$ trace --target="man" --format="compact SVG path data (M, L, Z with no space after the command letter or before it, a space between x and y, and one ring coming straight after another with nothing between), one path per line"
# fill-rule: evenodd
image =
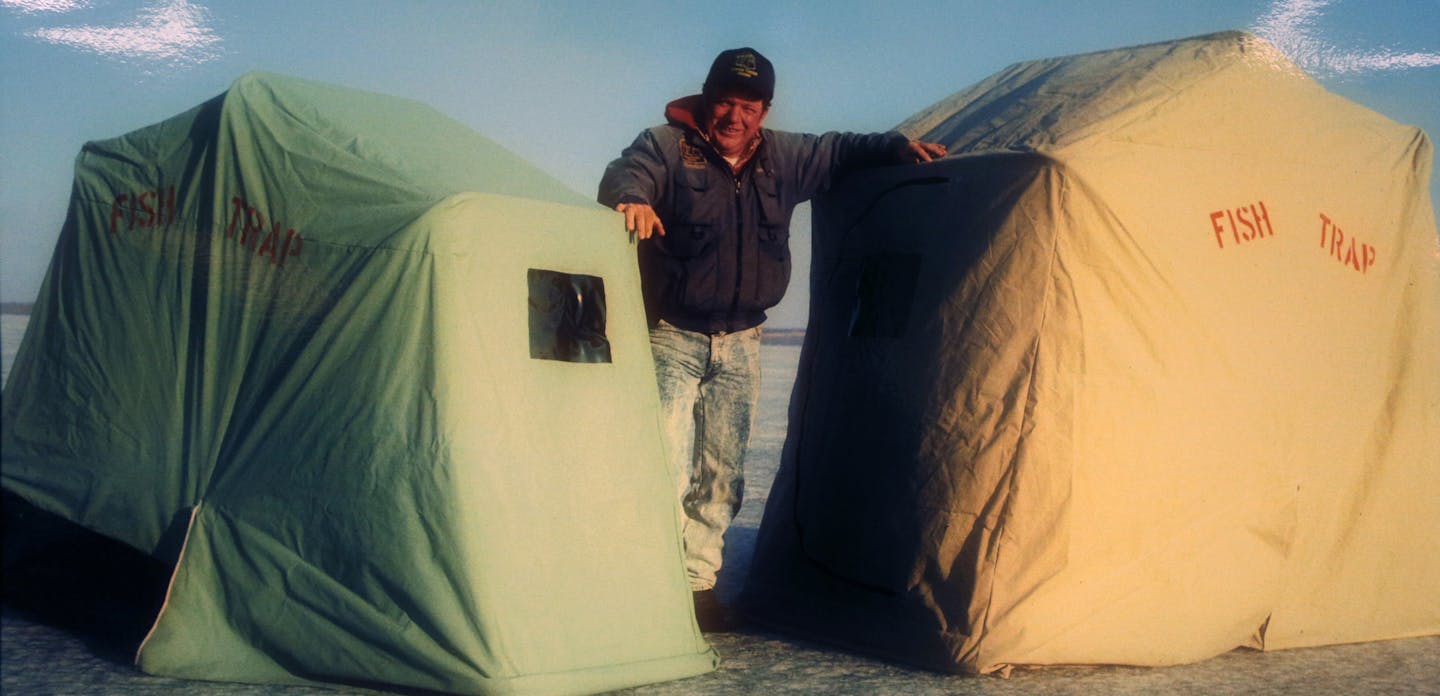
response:
M713 589L722 560L723 534L741 505L744 459L759 393L760 328L766 309L780 302L790 278L789 225L792 208L829 187L845 171L867 166L927 161L945 154L943 145L910 141L901 134L797 134L761 128L774 94L775 74L770 61L750 47L723 51L713 62L701 94L682 98L666 105L667 124L647 129L606 168L597 200L624 213L626 230L640 238L638 254L660 396L667 454L680 474L686 564L701 629L730 629L731 618L714 598Z

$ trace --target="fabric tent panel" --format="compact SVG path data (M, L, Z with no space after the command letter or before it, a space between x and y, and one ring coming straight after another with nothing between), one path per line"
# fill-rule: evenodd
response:
M811 334L833 350L821 351L809 344L792 406L792 427L784 458L811 464L783 470L767 507L767 519L795 518L795 530L770 522L757 545L757 573L789 550L804 559L793 570L824 584L824 599L847 597L831 610L850 616L891 610L905 614L905 624L941 639L946 647L923 663L953 669L957 654L972 655L1003 582L1026 583L1012 590L1023 595L1064 564L1064 528L1060 517L1019 511L1044 509L1069 495L1066 458L1020 460L1016 449L1026 437L1064 447L1064 420L1048 420L1038 427L1030 411L1040 390L1046 403L1056 387L1036 369L1037 362L1064 361L1064 353L1036 347L1045 323L1058 314L1054 304L1069 302L1063 282L1050 287L1056 237L1045 206L1030 208L1024 201L1059 194L1058 175L1042 157L1012 156L952 160L920 173L897 169L863 175L857 187L876 194L834 198L816 211L818 224L848 232L816 240L812 296ZM902 335L888 338L848 337L862 258L909 252L922 258L909 324ZM810 627L842 623L821 620L818 613L780 608L805 599L788 594L782 573L772 584L757 574L746 585L747 602L776 608L762 619ZM892 653L894 634L859 621L837 635L842 642ZM1003 578L994 570L1007 533L1030 539L1023 571ZM961 356L950 363L932 359L946 353ZM836 465L846 468L845 476L829 475Z
M517 664L536 672L553 663L559 646L601 662L628 662L688 643L696 654L708 651L693 628L688 585L671 570L683 566L672 495L672 476L658 447L658 395L646 387L654 379L634 257L608 210L546 208L519 200L500 206L479 195L453 211L452 230L485 230L483 247L451 257L455 271L436 285L454 319L443 322L440 358L449 363L451 392L445 400L448 419L457 424L454 447L464 481L458 487L472 496L459 509L482 515L467 527L479 536L475 558L485 558L494 591L506 601L494 611L516 626L533 626ZM608 302L607 333L613 353L610 363L574 363L529 357L527 269L594 274L605 280ZM505 436L488 439L460 424L498 422ZM636 466L637 461L653 461L666 475Z
M1075 334L1057 339L1083 358L1084 367L1075 386L1073 495L1068 519L1071 531L1068 564L1049 589L1025 598L1024 610L1006 620L1005 633L1014 635L1026 626L1027 643L1016 642L1009 660L1022 663L1101 662L1164 664L1199 660L1249 642L1269 614L1294 526L1293 473L1264 452L1277 418L1268 415L1277 400L1265 397L1250 411L1236 405L1249 399L1235 367L1253 360L1253 343L1233 344L1234 320L1249 321L1243 311L1198 312L1194 305L1215 295L1214 281L1188 286L1165 246L1185 239L1104 205L1071 222L1061 251L1080 311ZM1241 297L1257 298L1273 276L1251 270L1248 282L1233 291ZM1074 189L1090 189L1089 200L1111 202L1086 184L1106 174L1082 168L1075 171ZM1033 630L1036 625L1051 625L1053 634Z
M1302 534L1297 535L1297 550L1289 562L1297 570L1289 575L1264 636L1265 649L1291 648L1435 634L1440 623L1440 611L1434 600L1434 584L1423 579L1440 577L1437 543L1430 518L1434 513L1434 491L1440 488L1440 462L1435 461L1434 445L1407 438L1382 448L1385 456L1369 456L1364 459L1377 465L1323 480L1307 478L1299 487ZM1395 460L1428 463L1425 467L1394 466ZM1408 395L1391 406L1414 405ZM1433 419L1426 425L1433 431L1437 426Z
M18 361L6 390L47 389L59 394L83 395L80 409L54 402L16 403L6 409L6 428L15 432L6 444L6 486L28 495L40 507L86 524L124 529L121 539L148 551L157 547L171 520L166 511L183 504L184 479L171 469L151 467L152 462L176 462L182 457L184 423L173 380L145 379L158 371L171 371L184 361L188 348L186 333L175 330L189 317L185 307L159 306L131 299L153 291L132 274L135 259L149 254L113 243L90 245L74 238L83 233L68 225L57 248L58 255L49 275L64 299L41 299L33 312L35 340L26 351L57 356L57 360ZM147 514L132 516L130 501L113 481L126 481L154 504L146 506ZM132 373L112 382L100 356L111 357L134 367ZM99 276L120 276L129 293L108 292L87 280ZM86 463L82 466L58 472L47 463L58 454ZM188 282L184 275L168 274L152 279L171 286ZM156 442L140 435L158 430L170 436ZM105 334L95 330L114 323L125 328ZM153 341L149 334L160 330L171 340ZM62 304L86 307L78 312Z
M1000 333L1033 334L1035 315L1011 311L1006 303L983 303L984 309L944 325L931 320L931 309L957 294L985 296L1015 288L989 286L982 280L957 288L967 268L1044 263L1044 252L1026 244L996 245L988 228L939 215L929 219L895 217L895 209L912 209L914 201L933 190L960 191L968 182L953 180L945 183L898 187L872 200L859 202L861 217L841 224L851 232L831 250L817 250L817 264L837 259L817 281L819 318L814 324L836 337L835 352L815 356L810 385L818 391L799 395L802 418L798 444L808 462L851 461L853 477L827 478L811 467L801 467L802 488L794 510L813 558L858 581L897 592L912 583L918 569L907 564L921 548L897 547L885 541L899 535L923 546L939 541L918 508L914 517L880 515L905 500L921 507L987 517L986 525L994 524L995 504L984 497L956 499L991 487L960 485L947 465L953 446L972 444L969 433L943 429L933 432L909 424L932 422L937 413L956 403L982 408L994 398L1007 406L994 412L993 430L1016 430L1026 376L977 385L954 372L911 370L917 358L948 344L976 364L1026 365L1028 350L1023 344L1009 352L989 353L994 344L980 337ZM854 307L864 302L864 260L888 254L923 258L909 312L916 318L901 336L892 339L849 336ZM881 454L896 449L917 453L917 459L906 469ZM977 191L956 207L985 209L988 196ZM943 238L945 249L924 250L926 238ZM989 474L990 470L976 466L962 474ZM931 399L908 398L915 393L934 393ZM924 482L935 484L918 492L914 488ZM846 515L827 514L833 510L848 510ZM1015 373L997 369L996 376Z
M1277 156L1305 162L1310 151L1289 145L1317 134L1335 147L1347 148L1346 130L1375 123L1376 113L1328 93L1275 47L1246 32L1231 31L1179 40L1017 63L905 119L897 128L914 137L945 141L950 153L1020 151L1055 153L1107 142L1178 151L1223 149L1257 158ZM1282 128L1289 119L1270 124L1266 114L1289 115L1297 112L1316 117L1312 129ZM1336 157L1336 150L1322 150L1314 162Z
M951 260L944 238L923 247L889 248L891 227L978 227L955 206L956 193L930 184L970 160L994 167L997 181L1011 176L1000 163L1025 150L1051 162L1056 183L1002 201L1015 224L985 226L990 234L1057 238L1050 267L980 263L964 268L952 301L931 302L919 325L1006 327L979 335L996 344L973 351L964 340L887 352L839 330L833 296L815 303L792 411L792 427L746 593L764 619L817 637L942 669L991 672L1017 664L1096 662L1167 664L1201 659L1241 645L1266 648L1435 632L1440 626L1423 591L1439 582L1423 501L1435 497L1440 416L1435 324L1440 321L1440 255L1427 196L1429 144L1424 135L1325 92L1264 42L1239 32L1017 65L907 121L908 133L947 144L953 156L913 170L859 175L816 204L816 259L848 284L867 259L894 252L919 255L922 277L936 258ZM1017 438L980 409L955 411L919 425L865 416L879 385L909 385L914 403L940 404L929 390L949 370L978 384L1018 377L1035 387ZM863 492L811 507L809 527L859 530L855 557L817 563L803 528L785 528L804 497L837 485ZM936 573L872 575L866 589L836 570L929 563L923 549L940 537L915 522L915 500L938 499L929 528L972 534L975 544L938 544ZM974 433L974 441L923 449L904 446L915 428ZM1004 513L988 518L938 492L957 482ZM948 448L962 453L932 476L908 477L915 458ZM873 446L833 446L826 455L804 439L830 428ZM1012 391L973 391L997 410L1016 403ZM901 206L861 208L907 187L916 194ZM982 359L1033 346L1038 360L1005 362ZM1043 304L1045 321L1032 326L1003 323ZM801 395L849 393L868 389L809 408ZM874 460L899 479L870 485ZM966 295L969 282L1017 291ZM870 246L835 240L875 232ZM1012 451L1009 459L984 459L986 449Z
M1153 277L1139 281L1102 277L1092 286L1133 299L1120 315L1136 321L1132 339L1085 347L1092 394L1109 394L1118 386L1144 392L1155 363L1146 356L1158 352L1174 363L1197 366L1178 394L1154 393L1127 409L1086 402L1079 410L1087 437L1102 438L1133 429L1132 414L1181 413L1193 402L1208 403L1223 426L1210 433L1181 417L1155 430L1173 437L1191 433L1194 447L1234 462L1227 449L1253 450L1256 443L1311 441L1256 460L1256 469L1274 472L1268 487L1278 495L1316 477L1353 481L1356 463L1370 461L1367 429L1354 423L1390 421L1391 398L1367 386L1400 381L1384 367L1419 360L1376 350L1376 337L1393 332L1394 315L1372 309L1383 305L1427 324L1434 312L1434 291L1418 291L1419 303L1398 292L1418 282L1402 269L1380 267L1434 254L1411 246L1433 247L1434 229L1409 219L1417 208L1429 216L1424 194L1429 148L1422 134L1327 93L1307 78L1252 58L1233 62L1185 83L1186 98L1157 102L1143 96L1136 101L1145 118L1121 118L1063 143L1017 138L1006 142L1049 145L1146 245L1109 266L1110 274L1152 267ZM1104 71L1104 64L1077 58L1027 64L953 99L944 109L972 99L990 109L1018 107L1036 94L1017 87L1063 65L1076 71ZM1156 351L1152 326L1179 311L1193 316L1194 336ZM1259 202L1269 233L1255 241L1234 237L1236 207ZM1371 252L1337 245L1332 217L1362 222ZM1093 105L1076 103L1073 122L1057 97L1059 131L1083 133ZM1275 506L1293 518L1300 510L1335 509L1331 503L1312 505L1292 494L1276 497ZM1433 360L1409 372L1401 392L1433 383ZM1163 308L1132 288L1190 291ZM923 137L962 132L969 113L955 115ZM1267 283L1255 273L1291 278L1299 270L1323 283ZM1288 554L1312 555L1292 546L1314 536L1290 533L1277 537ZM1323 114L1314 128L1293 128L1290 114ZM1347 407L1295 414L1293 404L1345 403ZM1108 539L1134 525L1120 522L1103 534L1077 534L1076 538ZM1355 532L1328 513L1332 532L1343 537ZM1413 399L1396 413L1427 413L1422 401ZM1190 345L1227 346L1211 355L1184 350ZM1220 385L1272 385L1266 391L1215 388ZM1204 195L1134 195L1146 191L1192 191ZM1111 56L1155 53L1160 47L1138 47ZM1399 435L1402 440L1435 428L1422 425ZM1407 548L1392 532L1381 546ZM1274 619L1265 635L1271 644L1282 622ZM1338 369L1316 373L1317 361L1326 359ZM1086 337L1114 338L1121 333L1087 331ZM1419 285L1428 287L1435 274L1431 265ZM1094 477L1112 487L1112 477L1098 470ZM1125 414L1123 420L1100 422L1108 413ZM1412 451L1396 461L1427 460ZM1410 335L1399 345L1426 345ZM1085 301L1087 317L1096 318L1093 303ZM1083 516L1084 524L1100 523L1103 517ZM1206 217L1219 213L1219 225L1206 224ZM1082 452L1102 442L1080 442ZM1433 571L1417 571L1416 577L1434 577ZM1391 500L1404 509L1403 495Z
M259 71L238 78L228 91L227 120L220 130L235 144L237 161L249 154L264 160L270 172L292 184L302 182L324 193L332 186L364 206L383 206L385 202L421 198L435 201L460 192L490 193L582 206L594 204L506 149L464 125L417 101Z
M916 403L928 404L933 427L920 456L944 457L914 496L941 496L921 505L946 526L918 533L925 551L911 551L934 570L912 570L895 589L930 598L951 628L969 626L970 639L951 656L974 660L965 667L982 672L1002 668L1017 651L1029 662L1071 661L1080 655L1113 662L1115 641L1092 641L1094 634L1107 630L1124 639L1122 653L1141 643L1157 646L1152 660L1189 661L1215 654L1249 638L1265 619L1271 594L1246 587L1273 587L1279 558L1261 543L1250 575L1217 576L1209 586L1196 586L1189 571L1231 556L1235 545L1210 543L1211 553L1198 554L1173 540L1209 540L1219 523L1213 510L1200 509L1186 532L1149 522L1175 501L1144 499L1155 484L1144 477L1171 476L1167 467L1135 472L1132 457L1109 457L1072 446L1072 422L1093 411L1129 414L1147 407L1086 404L1071 411L1062 405L1079 386L1080 356L1093 354L1075 344L1080 331L1131 340L1123 327L1134 319L1126 307L1100 309L1084 277L1109 264L1072 251L1081 229L1089 246L1098 245L1106 220L1102 207L1086 202L1086 188L1060 165L1042 165L1038 177L998 207L1009 214L987 221L946 200L936 203L889 197L865 211L871 224L855 227L855 237L892 250L897 235L885 226L899 225L930 244L923 257L939 267L956 257L937 241L945 228L993 236L977 263L950 271L965 279L949 295L919 303L921 317L942 306L967 318L947 316L944 326L966 327L908 355L890 346L865 348L877 355L850 380L866 380L885 373L878 366L940 365L923 371L925 385L956 383L956 390L910 387ZM1221 639L1184 621L1160 621L1177 610L1172 589L1178 584L1229 601L1248 596L1249 618L1224 622ZM969 508L942 494L947 478L964 471L1006 472L990 483L968 478L949 495L993 493L983 526L997 530L993 537L974 528L976 547L952 535L964 530L955 524ZM965 402L942 396L951 392L1013 409L1019 419L1009 425L944 411ZM993 348L996 335L1020 349L1009 363L964 350L970 344ZM994 171L1005 165L978 158L925 170L926 178L941 177L946 170ZM1263 495L1235 505L1226 517L1249 519L1271 499ZM948 431L987 445L971 455L937 439ZM1125 606L1118 621L1099 611L1077 619L1073 606ZM1194 484L1216 488L1232 472L1201 469ZM818 508L862 526L871 519L863 507L841 516L832 505ZM1175 544L1162 559L1145 559L1141 550L1161 541ZM852 410L865 401L831 396L814 400ZM917 221L916 210L937 210L938 230ZM1130 622L1141 611L1156 617L1139 636ZM1073 459L1072 448L1116 467L1096 473L1091 459ZM963 568L970 594L956 596L955 574ZM1027 266L1015 266L1022 248L1042 252ZM988 388L985 383L1019 377L1013 387ZM853 260L870 252L852 247L837 254ZM872 478L860 476L861 488L884 491ZM1108 432L1124 434L1133 423L1116 421ZM915 189L945 198L956 194L928 187ZM1107 531L1095 533L1095 523L1111 517ZM876 556L862 554L849 563L873 563ZM847 338L830 336L842 356ZM1119 233L1116 256L1130 252ZM959 430L943 425L951 420L971 426ZM1031 323L1012 323L1033 309ZM813 370L821 370L827 358L818 354ZM825 332L824 316L810 330ZM887 184L863 183L868 189L887 189ZM820 298L816 305L848 305ZM842 277L833 286L851 287ZM848 443L834 451L855 451ZM1105 482L1097 490L1089 477ZM988 190L967 180L963 186Z
M220 103L216 99L169 120L116 140L88 144L76 160L74 187L65 222L6 394L51 393L59 399L6 399L6 484L45 509L106 532L142 550L174 556L184 524L175 514L192 503L202 479L181 466L191 431L181 405L186 396L186 383L173 379L203 346L189 324L193 314L194 271L204 251L191 232L202 215L203 197L192 194L200 187L212 143L204 139L156 142L212 125ZM70 458L77 466L53 467L55 457ZM152 503L134 506L136 495ZM166 436L152 439L142 434L159 432Z
M245 521L246 536L227 535L207 561L216 565L188 594L171 593L176 607L249 584L232 579L258 563L240 559L275 548L274 572L285 578L306 567L309 589L273 576L268 584L287 588L276 600L305 605L349 597L364 610L293 612L294 621L275 622L263 607L226 606L227 621L284 661L293 679L363 679L485 694L528 675L571 673L577 684L589 683L585 670L642 662L680 677L713 667L713 655L694 627L679 562L679 544L667 477L635 465L635 440L656 434L652 403L616 403L614 395L648 383L650 366L639 309L637 274L620 235L604 235L614 225L609 212L468 194L417 220L413 234L434 237L426 252L374 251L353 271L347 251L317 243L296 272L316 273L331 252L348 289L289 365L300 377L279 381L253 404L244 391L232 395L238 412L263 403L318 403L333 383L376 395L318 409L283 409L292 419L236 429L256 436L226 447L234 467L216 477L214 513ZM526 267L575 266L611 278L616 364L567 364L528 357ZM420 633L405 642L435 645L427 651L328 663L282 637L332 632L356 656L388 649L378 637L397 634L389 619ZM529 244L513 245L517 219L544 221ZM370 434L361 450L332 435L348 428ZM276 463L295 451L307 456L289 466L256 468L254 462ZM264 323L251 336L293 336ZM169 652L175 647L152 639L145 653ZM259 356L278 352L245 340ZM204 560L187 554L189 572ZM160 625L187 618L166 613ZM603 682L606 689L639 682Z
M1248 455L1256 470L1276 473L1277 504L1294 510L1296 530L1289 535L1284 588L1264 633L1265 647L1319 644L1423 633L1439 623L1418 595L1407 600L1387 577L1439 577L1423 549L1434 542L1414 535L1413 520L1424 517L1411 500L1419 490L1436 490L1423 462L1436 462L1431 441L1437 431L1435 409L1419 394L1435 393L1436 365L1415 346L1431 345L1436 306L1433 224L1424 192L1429 167L1408 168L1430 159L1424 135L1348 104L1338 104L1345 128L1361 135L1330 146L1331 132L1294 129L1310 140L1277 151L1299 151L1314 164L1296 167L1293 157L1270 161L1241 154L1203 177L1204 152L1168 153L1180 166L1167 171L1148 166L1148 152L1100 157L1098 147L1075 158L1120 216L1141 230L1183 229L1168 246L1156 235L1146 257L1175 287L1188 288L1183 307L1206 331L1204 344L1218 348L1188 357L1196 381L1237 386L1229 391L1196 387L1176 405L1211 403L1206 419L1220 427L1193 441L1222 461ZM1267 235L1253 240L1237 239L1228 218L1240 211L1224 201L1262 201ZM1208 195L1183 207L1124 195L1143 183L1165 189L1184 185ZM1223 216L1211 230L1223 238L1206 239L1206 207ZM1193 425L1165 428L1172 435L1199 431ZM1086 351L1087 355L1116 356L1115 347ZM1249 177L1231 175L1243 166ZM1347 162L1342 169L1324 161Z
M5 485L70 518L169 560L187 543L165 607L138 660L166 674L243 681L361 681L481 693L592 692L714 670L716 658L695 627L681 557L673 477L660 450L653 379L634 259L615 217L492 144L418 104L263 74L243 77L223 96L168 122L88 147L79 164L71 217L6 398ZM589 365L530 359L525 315L528 266L591 274L605 281L615 362ZM112 409L130 420L106 433L134 434L132 443L48 422L114 424ZM146 360L155 340L141 330L175 338L167 359ZM140 458L144 475L111 475ZM315 651L316 635L344 650ZM76 385L59 393L42 388L47 382Z
M1432 353L1416 347L1440 345L1440 245L1427 197L1429 166L1420 166L1412 185L1423 194L1402 209L1398 226L1415 232L1395 239L1397 259L1409 262L1391 272L1391 284L1368 305L1394 307L1396 321L1375 337L1376 361L1384 366L1358 377L1388 384L1383 401L1369 412L1337 407L1337 427L1351 433L1359 448L1354 460L1325 460L1332 477L1308 476L1300 484L1302 535L1290 563L1296 569L1265 636L1266 648L1282 648L1435 633L1440 625L1440 610L1429 591L1440 579L1440 540L1425 523L1433 517L1435 492L1440 490L1440 453L1433 444L1440 429L1440 368ZM1416 150L1429 153L1428 141ZM1416 161L1429 163L1428 155Z
M338 582L333 571L315 565L268 532L249 526L242 518L201 503L192 526L162 614L138 655L137 666L150 673L194 679L264 683L308 683L314 678L355 683L375 682L464 691L473 689L476 669L493 668L504 656L489 655L485 645L447 643L437 629L446 627L413 620L418 616L396 611ZM445 617L452 621L465 615L458 611ZM442 599L451 595L443 593L421 597ZM329 647L321 652L311 648L318 643Z
M219 252L225 273L212 274L208 329L214 336L203 369L206 402L194 410L215 419L215 472L205 491L209 542L187 552L181 566L191 581L177 585L159 622L173 641L151 639L142 653L142 663L174 666L169 653L195 654L187 638L197 631L219 632L214 617L187 627L187 606L213 604L212 594L228 596L221 614L239 636L269 636L261 644L280 655L291 670L309 669L317 678L343 673L341 665L307 665L308 653L292 639L312 631L348 629L358 636L384 636L389 626L369 626L363 617L379 615L391 618L451 617L426 627L438 634L455 633L454 620L477 613L444 584L421 592L413 588L454 574L456 558L445 539L458 527L446 464L430 398L437 375L424 343L434 315L427 296L433 270L425 254L378 249L359 255L349 246L313 242L282 268L259 262L242 249ZM369 610L335 614L302 610L335 601L334 593ZM256 593L245 577L271 589L271 602L243 601L237 596ZM246 672L249 660L238 660L236 679ZM290 601L300 605L285 613L275 608ZM338 383L346 386L346 398L335 398ZM288 578L298 568L310 582ZM370 661L378 669L388 661L377 655ZM461 601L460 606L435 607L445 601Z

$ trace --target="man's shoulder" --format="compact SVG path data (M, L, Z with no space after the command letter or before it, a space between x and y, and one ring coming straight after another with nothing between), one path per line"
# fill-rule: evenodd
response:
M803 151L808 145L812 144L820 137L814 134L799 132L762 128L761 137L773 155L788 156Z
M646 132L658 135L684 135L689 129L681 125L672 123L662 123L647 128Z
M811 138L816 137L812 134L775 129L771 128L761 128L762 137L770 141L793 140Z
M639 138L643 140L647 138L663 149L672 149L677 148L680 141L688 138L690 131L682 126L668 123L650 126L641 132Z

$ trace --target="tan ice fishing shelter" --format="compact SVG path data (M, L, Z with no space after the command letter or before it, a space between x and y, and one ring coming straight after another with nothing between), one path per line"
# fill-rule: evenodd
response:
M905 121L902 131L947 145L952 155L937 163L867 172L817 202L811 314L780 474L770 496L745 597L756 618L785 630L941 670L976 672L1058 663L1169 664L1203 659L1239 646L1274 649L1440 633L1440 249L1427 189L1433 153L1426 135L1324 90L1262 39L1235 32L1015 65Z

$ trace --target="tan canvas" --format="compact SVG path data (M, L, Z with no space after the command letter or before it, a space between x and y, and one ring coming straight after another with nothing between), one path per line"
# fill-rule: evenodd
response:
M1440 508L1440 249L1427 188L1433 154L1426 135L1329 93L1255 36L1230 33L1017 65L914 116L901 129L951 148L944 162L866 174L818 204L812 315L781 473L768 505L747 597L762 621L938 669L987 672L1025 664L1092 663L1165 664L1197 660L1240 646L1270 649L1440 633Z

